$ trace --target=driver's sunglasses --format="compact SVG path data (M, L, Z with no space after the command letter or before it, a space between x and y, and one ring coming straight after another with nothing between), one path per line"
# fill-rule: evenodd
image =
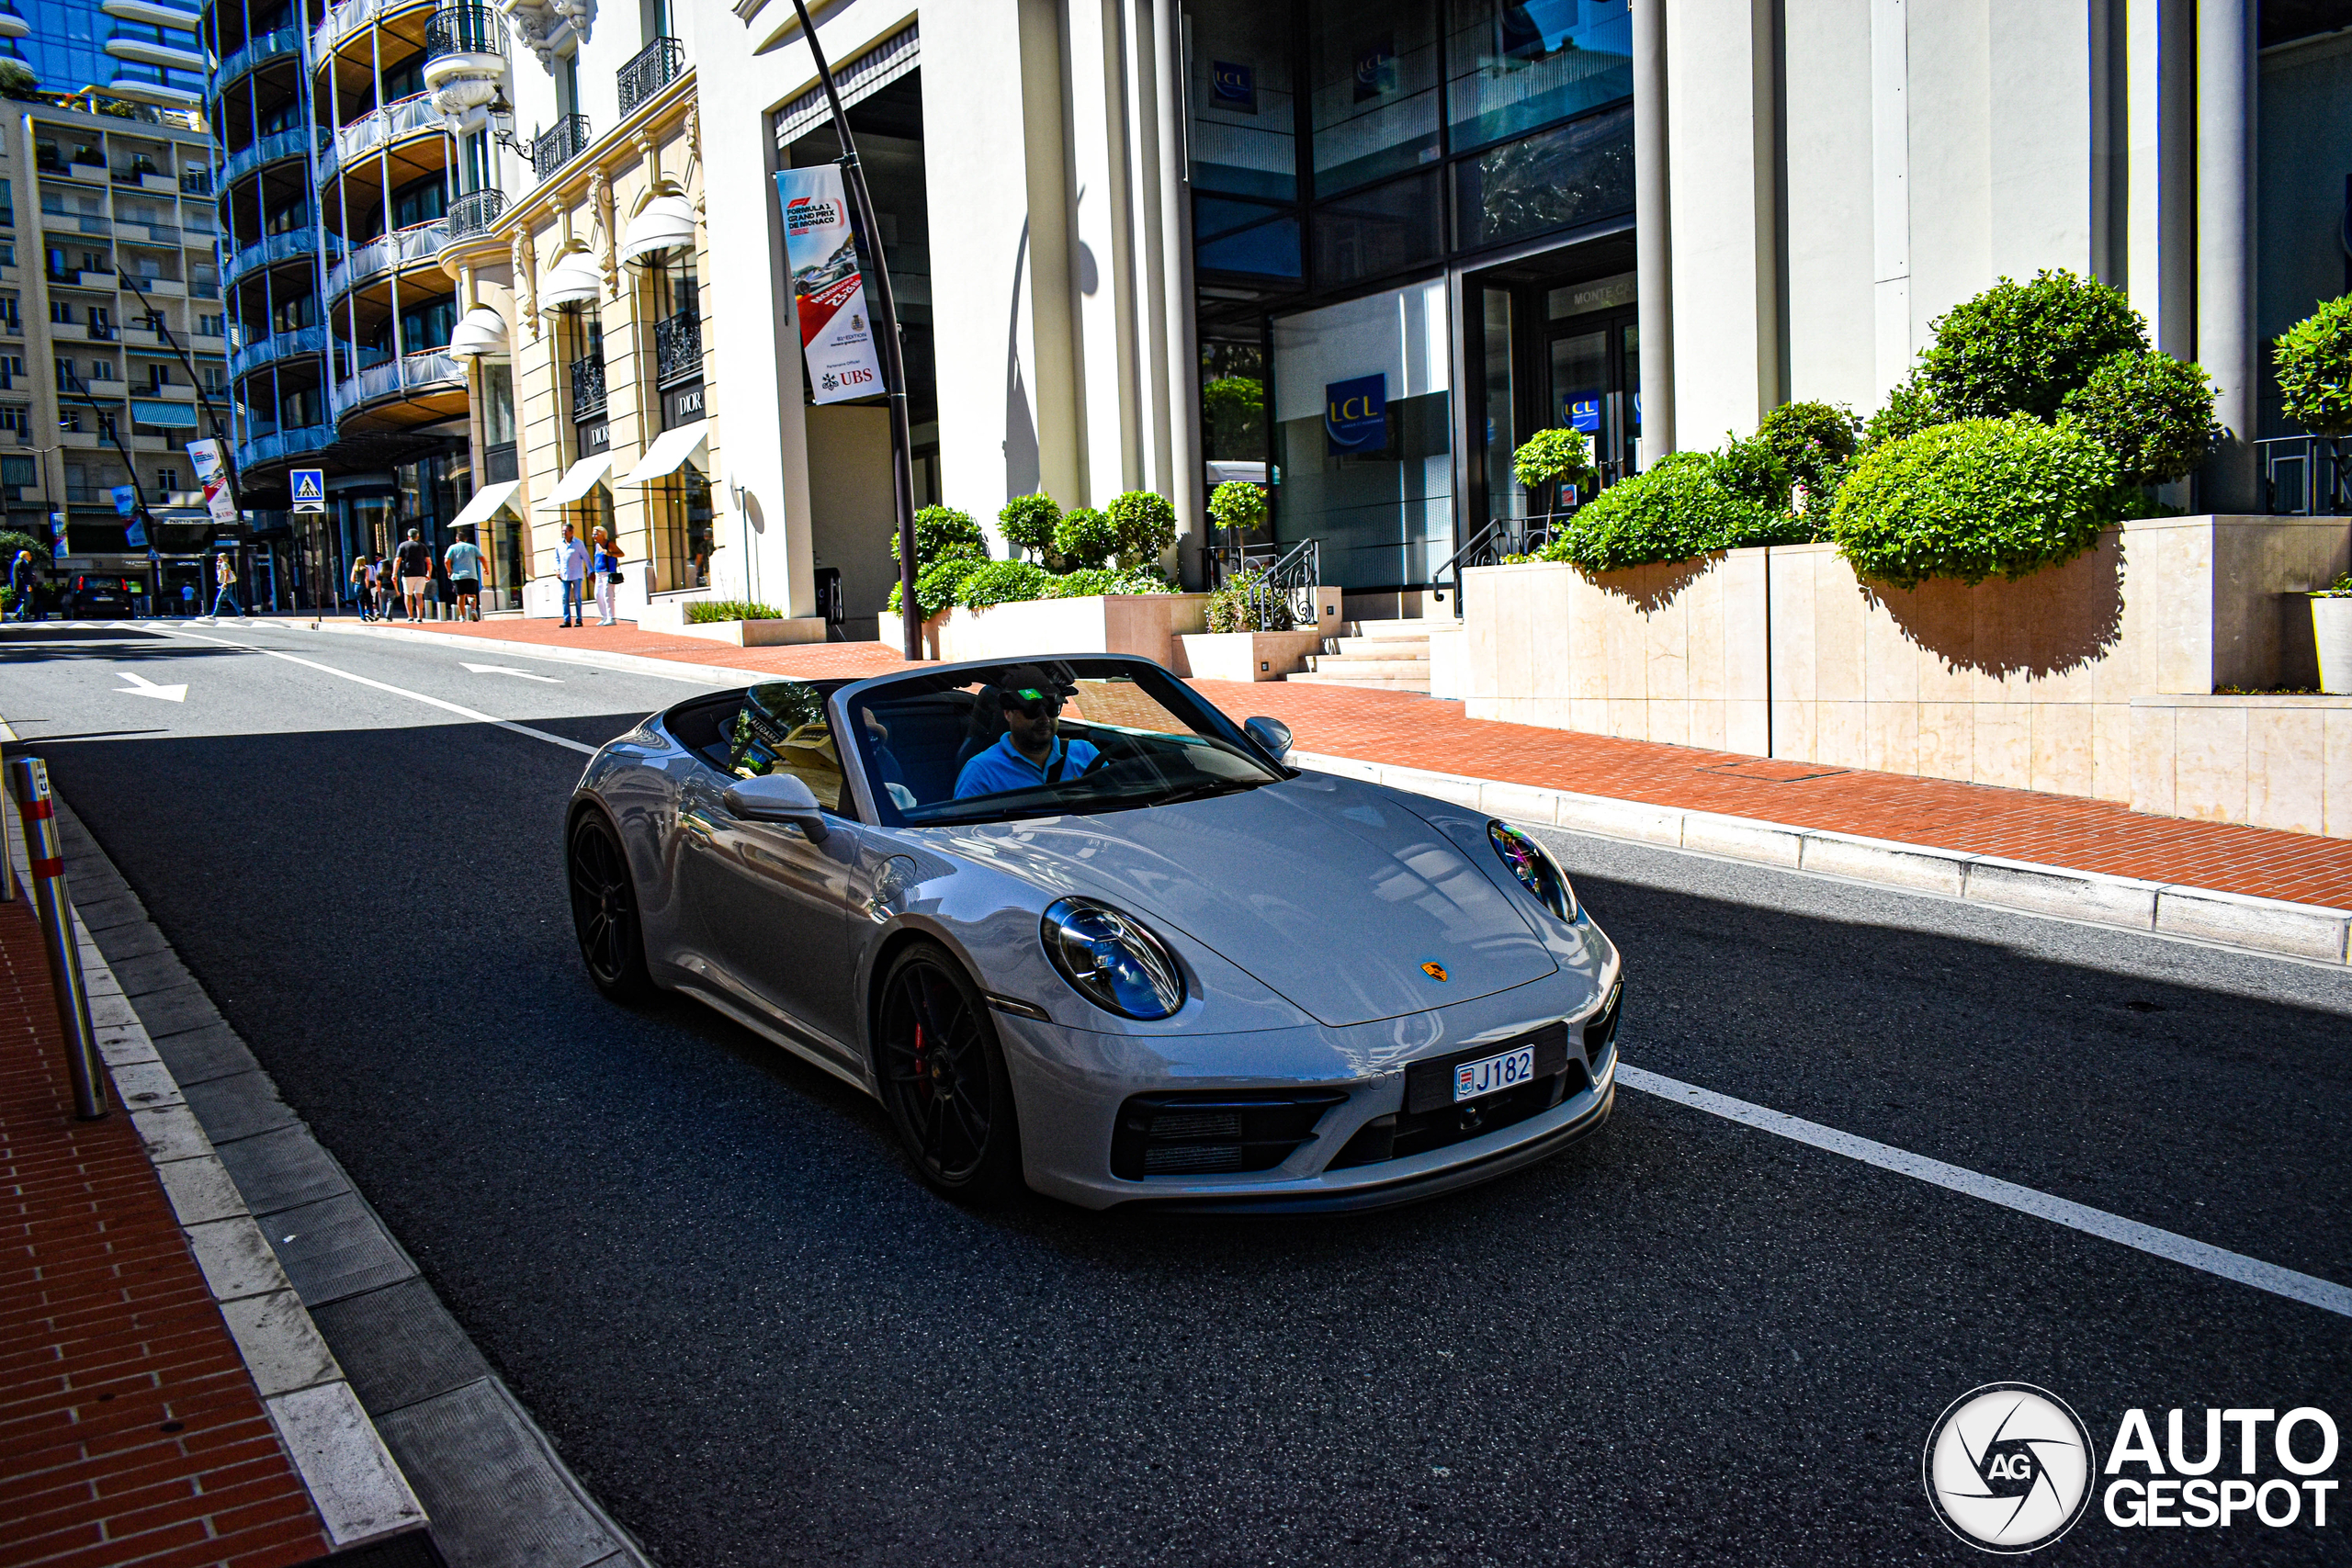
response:
M1030 688L1024 688L1006 694L1004 706L1020 712L1033 720L1058 715L1064 705L1060 694Z

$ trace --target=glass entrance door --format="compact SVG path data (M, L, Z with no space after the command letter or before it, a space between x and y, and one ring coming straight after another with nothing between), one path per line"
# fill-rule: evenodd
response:
M1582 431L1590 442L1603 486L1635 470L1640 429L1638 326L1631 311L1602 316L1588 315L1555 323L1548 351L1551 398L1548 412L1553 425Z

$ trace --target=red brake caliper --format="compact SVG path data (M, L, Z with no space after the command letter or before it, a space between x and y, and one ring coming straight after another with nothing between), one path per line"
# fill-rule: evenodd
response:
M922 1024L918 1020L914 1026L914 1062L916 1077L925 1098L932 1098L934 1092L930 1081L924 1058L926 1047Z

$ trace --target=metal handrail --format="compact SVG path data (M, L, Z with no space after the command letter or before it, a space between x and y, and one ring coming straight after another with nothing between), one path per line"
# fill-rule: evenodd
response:
M440 6L427 21L424 38L426 58L430 60L452 54L506 54L506 31L496 9L487 5L465 4Z
M451 203L445 221L448 242L454 242L484 232L492 228L506 208L506 199L503 191L493 187L468 193Z
M353 247L343 260L330 269L326 289L328 299L338 299L375 277L400 266L434 259L447 242L446 220L435 219L400 230Z
M1441 596L1450 596L1455 616L1459 619L1464 613L1461 592L1462 573L1468 569L1499 564L1506 555L1533 555L1550 542L1558 523L1573 513L1569 512L1549 513L1526 517L1506 516L1490 519L1430 575L1431 590Z
M334 444L336 429L331 424L317 424L278 430L257 436L237 446L237 463L240 470L249 470L262 464L287 457L302 456L324 450Z
M266 237L235 252L230 260L224 275L232 281L258 267L312 254L318 246L312 230L306 226ZM330 257L339 258L342 254L340 239L330 234L324 237Z
M545 181L573 158L584 152L590 141L588 116L575 113L559 118L554 126L534 136L531 158L537 180Z
M653 329L658 386L698 377L703 369L699 310L682 310L656 322Z
M300 47L300 34L299 28L290 26L275 29L249 41L232 54L211 73L211 85L215 95L252 69L280 54L298 53Z
M1250 605L1250 630L1314 629L1319 624L1315 592L1320 582L1319 539L1311 537L1287 548L1276 543L1211 546L1205 549L1210 588L1241 587Z
M2265 510L2270 515L2337 516L2352 513L2352 438L2304 435L2259 440L2255 443L2263 476Z
M322 150L331 154L322 166L322 175L404 137L443 129L441 117L432 102L433 93L425 89L371 110L338 130L330 148Z
M232 185L263 164L287 157L304 156L313 151L323 152L334 144L334 134L322 127L304 126L267 134L230 155L224 164L220 183L223 186Z
M600 359L584 356L571 361L569 368L572 417L575 422L603 412L607 407L607 391L605 363Z
M231 378L239 378L284 359L304 354L323 353L326 346L326 330L323 325L314 325L274 333L253 343L240 346L230 355L228 368Z
M657 37L616 72L619 114L626 116L683 74L684 59L683 45L676 37Z

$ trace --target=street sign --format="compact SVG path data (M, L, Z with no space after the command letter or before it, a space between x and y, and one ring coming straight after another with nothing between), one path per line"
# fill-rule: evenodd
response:
M126 545L134 547L147 547L149 543L143 525L138 518L133 517L125 525Z
M296 513L323 513L326 510L322 469L291 469L289 476L293 504L291 509Z

